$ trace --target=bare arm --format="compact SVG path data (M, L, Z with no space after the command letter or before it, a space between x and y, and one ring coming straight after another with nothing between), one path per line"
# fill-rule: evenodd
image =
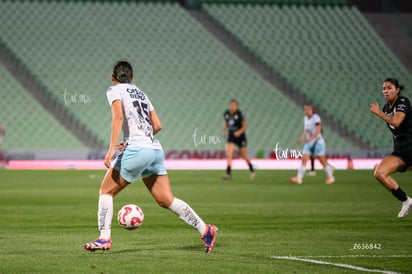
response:
M226 137L228 127L227 123L225 120L224 125L222 133L222 135L225 139Z
M321 135L321 124L317 124L315 130L315 132L305 141L308 142L309 142L316 138L320 133Z
M124 118L122 104L120 100L117 100L112 103L111 107L112 111L112 116L111 135L109 148L107 153L104 159L104 163L107 168L110 168L110 161L114 154L121 132Z
M162 124L159 117L158 116L155 110L151 110L153 111L150 111L150 118L151 124L153 128L153 133L154 135L158 133L162 128Z
M381 111L378 104L376 103L370 105L370 112L376 115L386 122L387 123L395 127L396 128L400 126L400 125L403 121L405 117L406 116L404 112L396 112L394 116L390 116Z
M306 136L306 131L305 129L298 139L297 143L300 144L305 140Z

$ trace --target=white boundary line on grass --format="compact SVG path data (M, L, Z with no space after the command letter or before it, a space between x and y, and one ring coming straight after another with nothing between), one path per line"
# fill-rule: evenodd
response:
M310 256L298 256L296 257L303 258L412 258L412 255L363 255L359 254L357 255L328 255Z
M269 258L275 259L290 260L306 262L315 264L326 265L330 265L338 267L346 268L355 270L360 271L377 273L392 274L400 274L399 272L387 271L388 270L370 269L358 266L348 264L334 263L330 262L311 259L306 258L302 257L284 256L272 256Z

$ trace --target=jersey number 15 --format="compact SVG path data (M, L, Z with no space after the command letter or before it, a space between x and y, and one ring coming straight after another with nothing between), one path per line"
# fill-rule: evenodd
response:
M150 124L148 109L148 105L145 103L141 102L137 100L133 102L133 106L135 107L138 114L140 118L145 118L143 119L147 121L146 122Z

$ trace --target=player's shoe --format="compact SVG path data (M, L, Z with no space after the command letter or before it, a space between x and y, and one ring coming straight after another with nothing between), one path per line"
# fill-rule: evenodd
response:
M227 173L227 175L226 173L223 177L222 175L222 179L226 180L230 180L231 179L231 175Z
M331 176L327 178L325 182L327 184L333 184L335 182L335 178L332 176Z
M293 184L302 184L302 179L297 177L291 177L290 179L289 177L289 182Z
M211 252L215 242L217 234L218 228L214 225L212 225L208 224L205 232L201 238L203 240L206 254Z
M316 171L308 171L306 175L307 176L316 176Z
M249 176L250 181L251 180L253 180L257 177L256 176L255 172L251 172Z
M83 248L90 251L103 250L110 250L112 246L112 242L111 239L96 239L96 240L89 242L83 245Z
M409 211L412 207L412 200L409 196L408 199L406 201L402 202L402 207L397 217L400 218L402 218L408 215Z

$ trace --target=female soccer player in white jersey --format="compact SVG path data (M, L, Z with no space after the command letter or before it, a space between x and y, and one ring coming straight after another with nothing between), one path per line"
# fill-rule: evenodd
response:
M370 104L370 111L381 119L386 122L388 127L392 134L394 143L393 152L385 157L383 159L376 169L374 174L376 179L399 200L402 204L401 210L398 214L398 218L404 218L412 207L412 199L401 189L396 181L391 175L396 172L403 172L408 169L412 169L412 108L410 100L406 97L400 94L404 87L402 86L396 78L388 78L383 82L382 91L387 102L384 106L382 112L377 103Z
M111 225L113 214L113 198L122 190L141 176L144 183L158 204L176 214L189 225L198 230L204 243L206 253L210 253L214 245L217 233L217 227L213 225L207 225L187 203L175 197L172 192L167 172L164 166L164 154L161 144L153 136L161 130L162 124L152 104L147 95L131 82L133 78L133 68L127 61L119 61L113 66L112 80L114 85L108 89L107 96L112 112L111 136L109 149L104 159L104 163L108 170L102 182L99 193L98 210L98 227L101 235L95 240L84 244L83 248L90 251L111 249L112 245L111 236ZM115 153L116 147L122 152L111 167L110 161ZM117 144L123 127L124 142Z
M335 179L333 176L333 170L326 160L325 151L325 142L322 134L322 130L321 119L319 115L314 112L314 107L308 103L304 107L305 114L304 121L304 130L302 134L298 140L298 144L304 143L302 155L302 166L298 169L297 176L289 179L290 183L296 183L301 184L306 170L306 165L310 158L311 154L316 158L318 158L324 169L326 173L327 177L325 183L330 184L334 183Z

